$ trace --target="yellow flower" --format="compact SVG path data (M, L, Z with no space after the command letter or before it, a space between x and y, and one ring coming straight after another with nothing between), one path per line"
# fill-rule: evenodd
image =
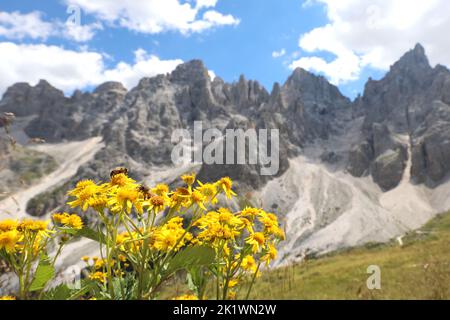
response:
M106 279L106 273L98 271L89 275L89 279L101 282L101 283L105 283Z
M195 221L194 225L198 227L201 231L198 235L198 240L206 242L210 242L213 244L218 240L233 240L241 233L243 225L240 219L231 213L228 209L220 208L218 212L214 211L208 212L207 214Z
M89 264L90 257L88 256L84 256L80 259L83 261L87 264Z
M195 181L196 175L195 173L190 173L192 174L186 174L181 176L181 178L188 186L192 186L193 185Z
M187 207L191 204L190 199L191 195L191 191L189 189L185 188L179 188L171 195L170 202L170 207L173 208L179 208L180 206Z
M17 242L20 240L20 233L15 230L11 230L13 231L9 231L1 233L0 234L0 249L5 249L7 253L11 253L15 251Z
M229 279L228 286L230 288L232 288L236 286L237 284L238 286L238 280L236 279L231 279L230 281Z
M236 297L237 293L234 291L230 290L228 293L227 297L229 300L233 300L237 298Z
M78 230L82 229L83 227L83 222L81 218L77 215L73 214L69 216L69 219L67 225L72 228Z
M83 222L81 218L78 215L74 214L71 215L67 213L57 213L53 215L53 221L66 227L74 229L79 230L83 228Z
M176 251L185 245L186 242L192 240L192 234L183 229L182 224L182 219L179 217L175 217L170 220L165 224L155 229L152 240L152 247L157 250L162 251L168 251L172 250Z
M269 243L267 247L267 253L261 257L261 260L266 262L267 265L269 265L272 260L276 259L277 255L277 252L276 247Z
M166 228L171 229L178 229L182 228L183 222L183 218L179 217L173 217L175 218L171 218L165 225Z
M108 198L104 195L97 195L92 197L87 201L88 206L98 211L103 211L103 209L107 207Z
M114 186L123 187L132 184L134 184L136 181L130 178L124 173L118 173L120 174L116 174L111 177L110 186Z
M156 194L157 195L162 196L166 196L169 192L169 187L165 184L158 184L156 187L152 188L152 192Z
M190 295L186 294L186 295L179 296L172 299L173 300L199 300L197 296L193 295Z
M246 239L246 243L250 244L252 246L252 250L254 253L256 252L264 245L265 241L265 237L263 233L259 232L256 232L252 234Z
M257 266L255 260L252 255L248 255L244 257L241 264L242 269L246 271L250 271L255 272L257 268Z
M225 208L220 208L216 211L218 211L218 219L219 223L224 224L226 224L236 229L241 229L244 225L241 219L240 219L229 210Z
M178 240L177 235L173 231L168 229L163 229L165 230L161 230L156 234L155 239L155 241L153 245L155 249L162 251L168 251L172 249L176 244Z
M157 195L150 198L149 203L150 203L149 210L153 210L156 214L160 212L165 210L165 209L168 204L168 199L167 199L163 196L162 196Z
M114 213L121 212L125 212L130 214L132 209L133 205L138 213L142 214L143 212L142 203L142 199L139 198L140 195L138 190L136 188L128 186L120 187L111 194L107 204L110 206L111 211L116 212Z
M36 220L26 219L21 221L18 225L17 229L22 232L30 232L37 233L42 236L48 236L50 231L47 228L49 221L42 221Z
M198 205L201 209L206 210L204 203L207 199L202 193L196 190L194 191L193 191L191 195L191 199L192 203L194 203Z
M101 191L101 187L99 187L96 183L91 180L84 180L77 183L76 188L68 192L68 195L72 196L76 198L76 200L66 203L73 208L80 207L84 211L86 211L89 205L89 201L94 197Z
M249 219L242 217L241 216L240 220L244 228L250 233L254 233L253 226L253 224Z
M16 298L12 296L2 296L1 295L0 300L16 300Z
M17 228L18 224L17 220L7 219L6 220L0 221L0 232L3 232L15 230Z
M232 187L233 183L231 179L229 177L226 177L222 178L218 181L216 183L221 190L226 194L227 198L231 198L232 196L236 196L236 193L233 192Z
M75 190L80 190L85 188L89 186L96 186L96 184L93 180L87 179L89 180L82 180L77 183L76 186Z
M216 198L218 191L217 193L217 188L215 184L208 183L204 184L199 181L198 183L199 185L200 186L195 189L197 190L207 198L207 200L214 204L218 202L218 199Z
M247 217L253 220L254 218L260 214L261 210L256 208L246 207L241 211L241 215L244 217Z

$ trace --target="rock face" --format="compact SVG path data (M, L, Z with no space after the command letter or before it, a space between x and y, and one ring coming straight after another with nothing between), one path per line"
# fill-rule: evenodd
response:
M405 144L412 144L412 162L411 177L417 183L425 183L430 186L435 186L449 173L450 137L449 125L450 117L450 73L448 69L442 66L431 67L421 45L417 45L414 49L408 52L397 62L393 65L385 77L378 81L369 80L365 87L364 95L355 101L353 107L354 115L363 116L364 120L362 128L364 140L351 150L349 158L349 171L356 176L360 176L371 167L370 171L376 182L385 189L389 190L396 186L402 177L402 173L407 157ZM407 141L397 141L399 136L407 137ZM389 182L383 182L385 175L390 175ZM388 159L389 165L385 163ZM382 155L387 152L386 156Z
M375 182L384 190L389 190L395 188L399 183L403 176L403 173L406 166L406 153L404 148L399 148L395 150L390 149L376 158L373 163L371 169L372 175Z
M349 160L348 169L350 173L356 177L361 177L369 172L366 171L370 168L371 161L373 160L373 148L371 144L366 141L354 147L349 153Z
M42 110L52 107L57 107L61 105L65 99L63 92L53 87L45 80L41 80L37 85L33 87L26 83L18 83L8 88L4 94L0 104L0 112L12 112L17 116L40 115Z

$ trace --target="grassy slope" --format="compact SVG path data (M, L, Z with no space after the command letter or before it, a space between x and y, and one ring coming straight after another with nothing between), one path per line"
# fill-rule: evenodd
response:
M404 244L401 248L397 242L392 242L387 244L371 245L353 249L312 260L299 264L267 272L257 281L252 298L257 299L450 299L450 213L446 213L435 218L418 231L410 233L403 240ZM368 265L378 265L381 269L381 290L367 290L366 281L369 276L366 272Z
M2 182L0 185L0 200L8 196L6 193L12 193L23 188L31 185L39 179L55 170L58 166L54 158L44 153L33 150L17 145L10 155L5 164L2 165L0 169L0 178Z

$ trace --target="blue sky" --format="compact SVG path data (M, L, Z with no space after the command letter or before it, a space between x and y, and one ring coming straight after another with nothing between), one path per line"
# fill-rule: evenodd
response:
M128 1L116 8L112 1L102 0L2 0L0 4L0 50L4 46L5 55L11 54L11 60L0 67L4 75L0 81L0 91L11 84L9 79L34 82L39 78L47 77L51 83L69 93L77 86L90 89L101 81L122 79L131 87L142 76L172 69L177 63L195 58L203 60L208 68L226 81L236 81L241 73L247 78L258 80L270 91L274 81L284 82L295 67L299 66L324 75L339 87L344 94L351 97L362 91L367 77L380 78L392 63L417 42L421 42L431 51L433 59L445 64L442 52L448 41L427 37L425 32L418 28L423 19L428 18L422 12L435 15L441 11L448 1L437 1L437 7L424 7L417 2L417 15L414 21L406 21L407 25L399 25L380 17L399 10L388 1L378 1L379 5L374 7L367 1L345 0L348 6L333 4L328 0L301 1L297 0L170 0ZM70 4L80 9L81 25L89 35L81 36L70 36L63 30L70 14L66 12ZM49 57L56 52L48 49L54 45L62 49L58 59ZM433 32L446 27L449 20L444 16L442 26L434 27ZM176 18L170 19L174 8L180 9ZM205 12L214 12L214 19L206 18ZM141 52L141 64L137 64L137 49ZM174 5L170 8L163 8L170 1ZM119 68L118 63L126 64L125 68ZM154 18L156 25L148 24ZM416 2L409 3L413 8Z

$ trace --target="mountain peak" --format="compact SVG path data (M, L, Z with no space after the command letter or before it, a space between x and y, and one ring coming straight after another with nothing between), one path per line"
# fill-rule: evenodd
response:
M201 60L195 59L190 61L183 63L177 66L170 76L171 80L178 82L189 83L193 81L205 80L208 79L209 81L209 76L208 71L204 64Z
M328 82L323 76L314 74L310 72L305 69L298 67L297 67L289 77L285 83L284 86L301 86L305 84L306 83L312 83L310 82L319 83L325 83L329 84Z
M404 54L400 59L400 60L393 65L392 69L431 69L424 47L418 42L415 47Z
M94 91L94 93L101 93L114 91L119 92L125 94L127 93L127 89L124 87L122 83L114 81L108 81L98 86Z

